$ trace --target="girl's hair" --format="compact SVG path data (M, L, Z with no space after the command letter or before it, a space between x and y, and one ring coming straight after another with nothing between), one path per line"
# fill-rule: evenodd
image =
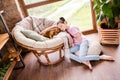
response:
M64 17L60 17L59 19L59 21L60 19L63 24L65 22L65 18Z
M64 17L60 17L58 23L57 21L57 25L59 23L64 23L66 21Z

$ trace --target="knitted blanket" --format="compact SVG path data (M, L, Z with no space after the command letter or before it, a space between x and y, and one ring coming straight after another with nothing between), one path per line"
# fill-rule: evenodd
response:
M58 35L54 36L54 38L58 37L62 38L64 42L64 46L63 50L65 55L65 59L68 61L70 61L70 50L69 50L72 45L73 40L72 39L70 35L66 32L60 32Z

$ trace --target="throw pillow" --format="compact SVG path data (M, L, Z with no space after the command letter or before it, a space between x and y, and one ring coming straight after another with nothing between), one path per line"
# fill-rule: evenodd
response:
M92 42L89 46L88 50L88 54L91 55L91 54L94 55L99 55L100 54L102 50L101 49L101 45L97 42L93 43Z
M48 38L43 36L34 31L30 30L22 30L21 32L28 38L32 39L36 41L44 41L50 39Z

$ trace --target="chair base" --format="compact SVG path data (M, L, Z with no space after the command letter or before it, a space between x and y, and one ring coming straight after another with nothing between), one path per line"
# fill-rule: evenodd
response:
M51 65L61 62L64 58L64 54L62 49L63 45L63 44L60 45L56 47L56 48L43 51L40 51L40 53L37 51L33 51L33 52L37 59L40 64L47 65Z

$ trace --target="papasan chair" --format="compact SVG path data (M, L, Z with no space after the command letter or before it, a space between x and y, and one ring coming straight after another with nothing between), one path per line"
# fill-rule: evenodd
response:
M31 16L24 18L24 19L17 23L16 24L12 31L12 34L14 38L18 45L19 45L33 52L39 62L45 65L48 65L55 64L63 60L64 56L63 45L64 47L63 43L64 45L64 41L61 37L57 37L52 39L46 39L46 38L42 36L42 41L37 40L32 38L30 38L24 34L28 33L27 34L27 35L37 33L43 30L48 27L53 25L57 23L56 22L52 20L46 18L42 18L30 17ZM24 32L25 30L29 32ZM33 33L31 32L32 30L33 32ZM37 38L40 36L36 35L38 36Z

